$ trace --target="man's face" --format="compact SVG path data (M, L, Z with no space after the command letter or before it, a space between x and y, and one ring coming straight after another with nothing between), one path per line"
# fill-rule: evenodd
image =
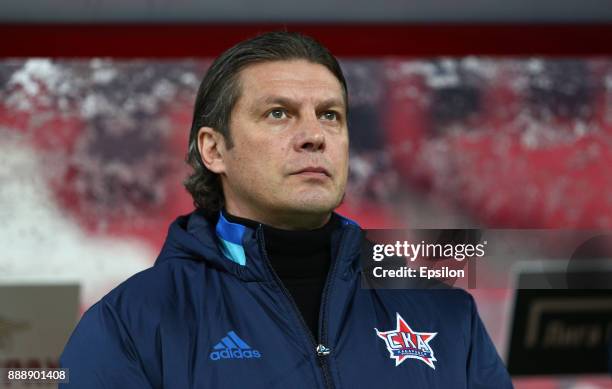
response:
M303 60L258 63L244 68L239 75L241 94L233 109L229 126L233 147L222 152L223 170L221 176L228 212L240 216L250 218L281 228L313 228L326 222L331 211L339 205L345 189L348 171L348 132L346 118L346 107L341 84L326 67Z

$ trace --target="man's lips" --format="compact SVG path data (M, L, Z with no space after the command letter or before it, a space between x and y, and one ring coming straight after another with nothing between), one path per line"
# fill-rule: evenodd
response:
M322 167L306 167L295 172L291 174L294 175L300 174L311 175L324 175L328 177L332 177L328 170Z

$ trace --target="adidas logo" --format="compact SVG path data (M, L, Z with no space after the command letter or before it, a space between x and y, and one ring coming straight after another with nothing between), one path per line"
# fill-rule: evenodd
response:
M231 359L242 359L261 358L261 353L257 350L253 349L233 331L229 331L226 336L222 338L218 344L214 346L214 351L210 353L210 360Z

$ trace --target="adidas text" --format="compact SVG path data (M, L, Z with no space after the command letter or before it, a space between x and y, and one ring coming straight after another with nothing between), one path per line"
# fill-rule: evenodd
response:
M222 359L244 359L261 358L261 353L250 346L233 331L229 331L221 340L221 341L214 346L214 350L210 354L210 359L216 361Z

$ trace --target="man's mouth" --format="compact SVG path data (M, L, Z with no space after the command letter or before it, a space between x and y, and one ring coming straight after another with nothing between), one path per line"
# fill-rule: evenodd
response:
M322 176L331 177L331 175L328 170L322 167L312 166L311 166L299 170L292 174L294 175L298 175L318 176Z

